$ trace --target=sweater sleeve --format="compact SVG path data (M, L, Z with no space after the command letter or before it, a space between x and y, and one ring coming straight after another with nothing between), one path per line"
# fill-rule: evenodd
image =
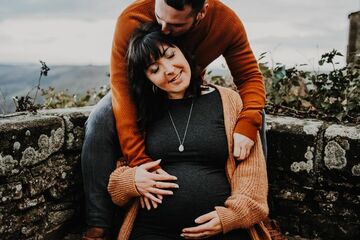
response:
M227 16L229 24L225 27L229 29L223 32L232 32L231 36L230 43L223 55L227 63L244 104L242 113L235 128L235 132L239 133L248 137L254 141L256 140L256 136L257 130L261 128L262 118L261 111L263 110L265 103L265 90L262 75L260 71L256 60L250 47L249 41L248 41L245 29L242 23L235 13L231 12Z
M134 29L138 27L140 23L138 19L134 17L130 17L124 14L119 17L116 25L112 47L111 58L111 81L112 103L113 110L116 122L116 126L119 138L119 140L123 156L129 161L129 166L137 166L142 164L151 160L146 154L145 151L144 139L142 134L138 129L136 119L136 110L129 92L129 85L127 77L126 56L129 41L133 33Z
M141 196L141 194L137 191L135 183L135 177L136 167L121 166L114 170L109 179L108 187L108 191L110 195L112 200L115 204L119 206L123 206L127 204L132 198Z
M232 193L230 197L225 202L225 207L219 206L215 207L220 219L223 229L223 233L226 233L232 230L240 228L247 228L263 220L267 216L269 211L267 201L268 184L265 160L262 151L259 135L257 133L257 140L250 155L246 161L237 162L237 166L232 176L230 176Z

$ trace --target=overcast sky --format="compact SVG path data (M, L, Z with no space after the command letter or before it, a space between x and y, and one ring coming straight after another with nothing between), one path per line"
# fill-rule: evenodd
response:
M0 63L38 63L39 58L51 65L58 64L109 64L111 43L115 21L120 12L132 1L128 0L0 0ZM252 48L257 58L261 52L270 52L271 59L275 62L282 62L289 66L305 63L311 65L316 62L321 54L334 48L345 54L348 38L348 16L351 12L360 11L360 0L222 0L237 13L245 25Z

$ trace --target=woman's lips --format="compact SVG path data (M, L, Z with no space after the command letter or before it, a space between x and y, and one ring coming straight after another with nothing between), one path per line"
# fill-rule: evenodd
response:
M173 82L177 80L181 77L182 71L180 71L176 76L169 81L167 82L169 83Z

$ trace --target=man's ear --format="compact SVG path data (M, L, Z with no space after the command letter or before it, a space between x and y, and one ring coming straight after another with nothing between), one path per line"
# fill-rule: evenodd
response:
M203 8L198 12L196 19L196 21L199 21L203 19L206 15L209 5L207 2L207 0L204 4Z

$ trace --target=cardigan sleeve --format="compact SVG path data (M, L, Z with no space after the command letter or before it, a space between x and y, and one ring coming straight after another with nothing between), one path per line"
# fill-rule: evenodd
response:
M230 176L232 193L230 197L225 202L224 207L220 206L215 207L220 219L223 229L223 233L226 233L232 230L240 228L247 228L261 221L267 217L269 211L267 201L268 184L267 179L266 165L261 146L259 134L257 136L257 140L248 158L244 161L237 162L237 166L232 176Z
M120 166L111 173L109 180L108 187L108 191L110 195L112 200L115 204L119 206L123 206L127 204L131 200L135 197L142 196L137 190L135 183L135 179L136 167Z

